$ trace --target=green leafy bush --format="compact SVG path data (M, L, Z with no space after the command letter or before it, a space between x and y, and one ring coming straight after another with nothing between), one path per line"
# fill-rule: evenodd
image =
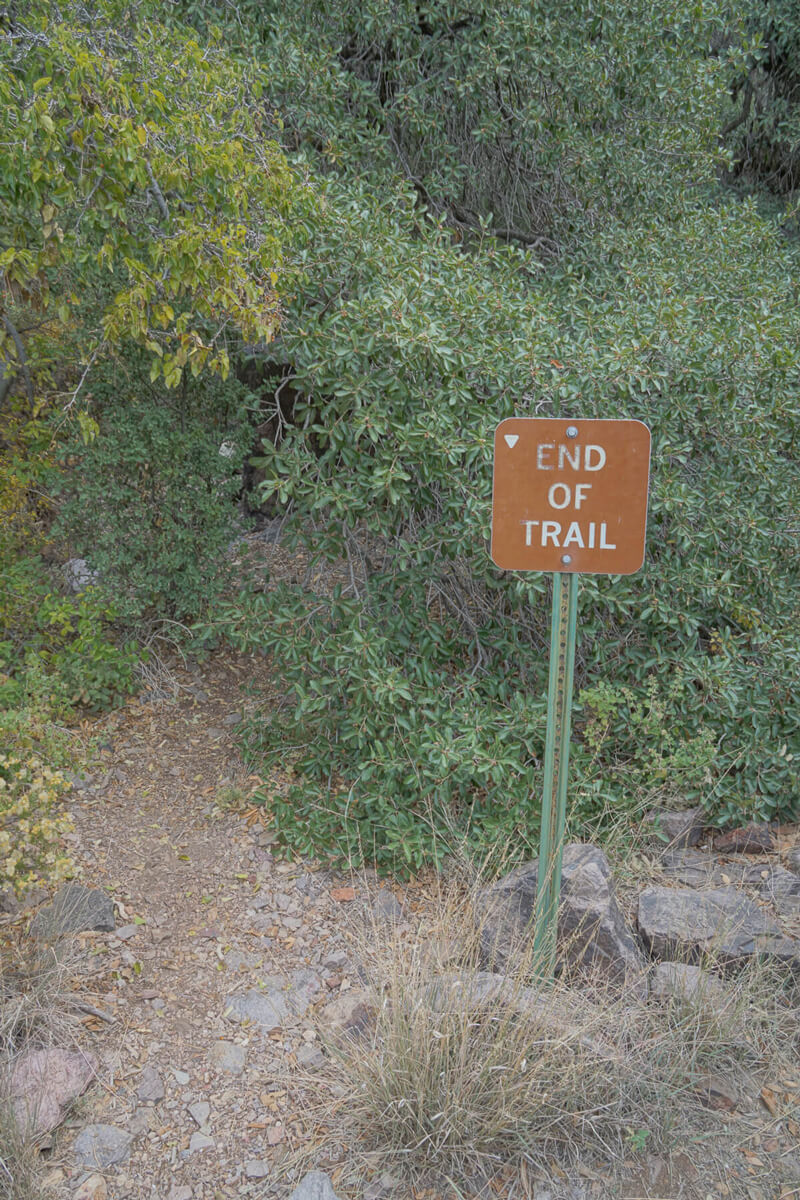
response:
M800 363L795 248L749 204L694 204L630 229L608 226L579 257L544 275L526 254L493 249L468 257L437 227L421 224L404 193L380 205L333 182L327 186L328 221L308 249L308 291L287 314L282 341L298 398L281 442L264 448L265 493L292 506L297 537L319 559L349 561L353 583L337 601L291 589L278 592L255 626L229 611L230 634L269 653L285 685L286 709L279 721L249 736L250 753L296 745L296 784L287 802L276 808L285 837L293 846L375 856L385 865L434 859L452 842L528 842L538 827L538 768L543 754L549 588L546 577L499 572L488 559L492 427L511 414L641 418L654 432L647 563L640 575L622 578L584 576L580 594L578 688L590 689L607 680L622 698L601 748L583 746L579 713L570 809L575 832L593 830L603 813L631 811L644 797L704 803L710 820L791 819L798 812L800 744L791 698L798 678L796 516ZM324 300L311 308L318 260L330 264Z
M241 463L251 431L242 407L242 390L233 382L189 388L173 402L142 379L136 357L123 376L138 399L109 395L110 378L92 397L100 434L87 443L75 439L63 451L65 470L56 484L62 499L55 531L97 571L104 586L114 594L117 613L131 623L146 616L167 617L180 621L195 617L223 588L228 570L225 550L234 532L235 502L241 486Z

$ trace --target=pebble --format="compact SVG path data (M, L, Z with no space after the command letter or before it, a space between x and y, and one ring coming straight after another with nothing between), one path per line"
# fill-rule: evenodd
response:
M202 1128L207 1125L210 1114L210 1106L207 1102L201 1101L189 1105L188 1110L190 1114L198 1126Z
M126 941L133 937L140 932L141 926L134 924L129 924L116 929L114 936L122 941Z
M184 1185L180 1185L174 1184L167 1197L167 1200L192 1200L193 1195L191 1187Z
M193 1153L214 1147L215 1143L213 1138L201 1132L196 1132L191 1137L189 1147L189 1153Z
M107 1188L105 1180L102 1175L94 1173L82 1182L73 1194L72 1200L107 1200Z
M250 989L247 993L228 996L225 1003L224 1014L228 1019L237 1023L249 1021L260 1026L267 1032L280 1027L289 1016L290 1012L285 998L281 991L274 987L262 992L256 989Z
M339 1200L335 1193L329 1176L322 1172L314 1171L305 1176L298 1186L292 1193L289 1200Z
M265 1160L250 1160L245 1163L244 1172L247 1178L254 1179L267 1178L270 1169L269 1165Z
M93 1124L85 1127L76 1138L73 1148L74 1155L81 1165L92 1168L103 1168L122 1161L128 1157L133 1138L131 1133L106 1124Z
M145 1102L157 1102L165 1097L165 1089L162 1079L155 1068L149 1065L142 1070L137 1093L138 1099Z
M246 1063L247 1051L244 1047L228 1041L220 1040L212 1046L209 1056L212 1065L219 1070L234 1075L240 1075L244 1069Z
M190 1079L190 1075L186 1072L173 1068L172 1069L173 1075L176 1081L180 1085L185 1085L189 1083Z

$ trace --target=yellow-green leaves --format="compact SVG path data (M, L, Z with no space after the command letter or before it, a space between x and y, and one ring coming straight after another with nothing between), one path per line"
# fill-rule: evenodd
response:
M86 344L94 351L113 350L131 338L152 354L152 377L174 387L184 370L228 373L228 347L239 338L263 343L272 339L278 326L282 244L300 190L268 131L242 66L218 46L205 47L179 29L147 25L122 32L83 23L74 13L46 26L46 34L0 44L0 89L12 134L0 147L0 270L19 302L41 305L88 253L113 278L112 301L106 305L101 328L87 332Z

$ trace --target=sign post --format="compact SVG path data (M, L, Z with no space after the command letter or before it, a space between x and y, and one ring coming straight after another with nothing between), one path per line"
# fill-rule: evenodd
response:
M632 574L641 568L644 558L650 450L650 429L636 420L563 420L548 418L510 418L500 423L495 432L491 557L502 569L546 571L553 575L549 674L539 866L534 924L534 952L543 977L552 978L555 966L557 921L565 827L573 678L576 641L578 579L579 573Z

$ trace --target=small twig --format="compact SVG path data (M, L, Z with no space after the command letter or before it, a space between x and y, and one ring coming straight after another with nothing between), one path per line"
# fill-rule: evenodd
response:
M69 997L72 1003L74 1008L79 1011L98 1018L110 1024L117 1023L117 1018L76 997Z

